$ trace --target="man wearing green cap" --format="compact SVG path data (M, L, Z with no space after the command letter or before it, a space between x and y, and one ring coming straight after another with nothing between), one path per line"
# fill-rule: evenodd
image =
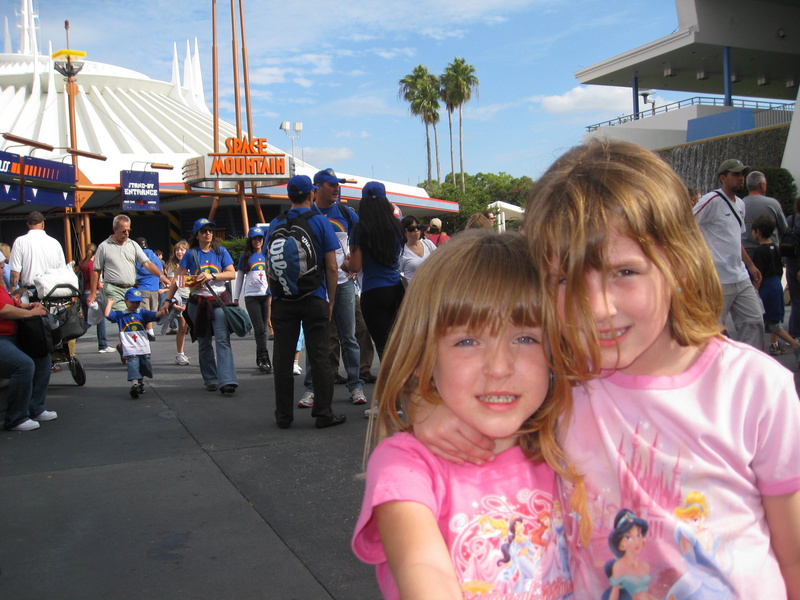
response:
M693 206L693 213L709 248L723 289L725 303L720 319L724 325L729 312L736 328L736 339L763 350L764 331L763 313L756 289L761 283L761 274L746 252L742 243L742 235L746 233L745 204L736 194L743 194L745 177L751 168L736 159L727 159L721 164L716 173L721 187L705 195Z

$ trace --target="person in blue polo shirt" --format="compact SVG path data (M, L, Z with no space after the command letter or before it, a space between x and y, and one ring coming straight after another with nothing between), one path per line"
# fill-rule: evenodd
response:
M335 415L331 407L333 392L333 375L328 362L329 325L333 311L337 287L337 272L336 251L341 246L327 217L315 211L306 221L311 230L318 266L323 271L321 284L312 293L296 299L281 297L283 291L271 285L273 295L272 306L272 322L274 333L273 360L276 401L275 417L278 427L286 430L293 422L294 396L293 360L301 325L305 336L306 350L312 369L315 401L311 410L317 428L324 428L345 423L345 415ZM287 193L292 206L288 212L279 216L270 223L265 252L272 280L276 262L271 251L274 247L273 236L279 226L287 223L287 218L294 219L311 210L315 187L308 176L300 175L290 178L287 185Z

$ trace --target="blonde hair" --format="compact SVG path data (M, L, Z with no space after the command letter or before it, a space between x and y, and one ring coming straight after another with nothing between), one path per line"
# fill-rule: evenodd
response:
M704 518L708 516L708 509L704 495L696 491L690 491L687 495L682 506L677 507L673 510L673 514L678 518L682 520L686 520L695 517L702 517Z
M524 239L516 232L496 233L488 228L463 232L436 251L420 266L410 284L388 341L374 393L377 404L377 424L373 438L366 441L376 443L396 432L411 431L422 404L436 405L443 402L433 380L438 339L450 329L456 327L499 332L510 323L519 326L535 326L539 324L543 292L537 272L529 256ZM586 524L586 541L592 526L586 507L584 482L569 462L557 440L558 421L563 416L568 423L572 399L569 382L556 378L551 384L548 395L540 407L520 428L520 446L527 457L534 462L546 462L561 476L575 484L574 507L582 516L581 535ZM398 404L408 417L406 422L397 412Z
M189 243L186 239L182 239L176 242L171 251L170 257L165 266L166 271L177 271L179 266L179 262L175 254L175 250L178 248L183 248L188 251L189 247Z
M572 149L557 160L536 184L527 203L524 227L533 259L539 267L539 276L552 287L556 278L565 280L564 298L570 299L564 308L563 325L557 317L556 294L546 296L543 322L550 340L553 362L563 368L563 375L577 379L590 377L599 371L600 353L596 325L592 315L585 275L589 270L608 271L607 254L612 232L629 237L638 243L647 257L664 276L670 295L668 326L675 341L682 346L700 346L721 332L719 317L723 304L722 289L707 246L693 216L686 186L674 171L658 156L632 143L617 141L593 141ZM584 334L588 339L588 354L585 347Z

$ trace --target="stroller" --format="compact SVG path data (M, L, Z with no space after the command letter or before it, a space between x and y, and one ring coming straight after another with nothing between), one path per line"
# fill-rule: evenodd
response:
M60 372L62 365L67 364L70 372L76 384L82 387L86 382L86 375L85 370L79 359L73 354L74 344L69 343L85 334L87 328L81 309L79 289L70 283L61 283L53 286L39 298L41 303L59 322L59 330L61 334L61 344L51 353L53 368L53 372Z

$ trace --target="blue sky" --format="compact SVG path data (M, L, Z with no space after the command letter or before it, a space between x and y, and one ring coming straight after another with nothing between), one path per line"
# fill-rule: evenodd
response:
M655 0L645 5L594 0L425 0L295 1L245 0L246 30L255 134L288 151L292 143L277 126L284 120L303 122L304 130L294 146L297 155L318 167L414 185L426 178L425 134L422 122L409 114L407 105L398 98L398 81L420 63L438 75L455 56L475 66L480 83L478 94L464 109L465 163L466 172L501 172L537 178L560 153L580 141L587 125L632 112L629 89L579 86L574 71L674 32L678 24L673 0ZM39 41L46 53L48 40L56 50L65 46L64 20L69 19L71 47L88 52L88 59L128 67L160 80L170 80L174 42L182 64L187 40L198 38L207 102L211 102L211 2L192 0L82 0L76 3L34 0L40 19ZM221 118L233 123L230 2L218 2ZM442 107L439 135L442 176L450 170L447 114ZM0 16L8 18L15 52L18 0L0 0Z

